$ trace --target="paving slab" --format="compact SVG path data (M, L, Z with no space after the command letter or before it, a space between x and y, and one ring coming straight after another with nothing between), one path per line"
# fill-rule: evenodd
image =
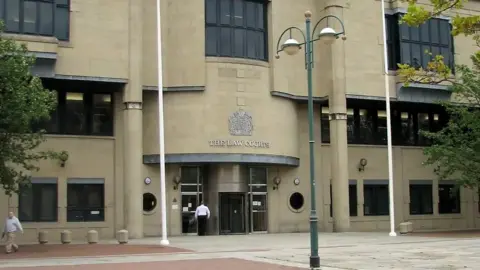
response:
M66 269L81 266L91 269L105 269L109 265L125 264L133 269L169 269L170 264L181 268L180 262L190 267L188 263L194 263L199 260L213 260L223 269L222 263L231 260L241 260L259 263L265 263L297 269L308 269L309 255L309 233L298 233L296 234L275 234L198 237L194 236L169 238L172 247L178 248L179 252L163 252L132 255L101 256L92 253L89 257L37 258L18 258L0 259L0 268L17 269L28 269L28 267L45 267L35 269L65 269L56 267L71 267ZM391 237L386 233L320 233L319 238L319 252L323 270L341 270L410 269L415 270L480 269L480 238L474 236L470 237L449 235L415 235ZM124 247L151 246L151 250L160 249L160 238L133 239ZM290 268L260 268L264 269L292 269ZM120 246L112 240L113 246ZM256 268L245 266L241 269ZM229 270L236 269L226 265ZM108 240L102 244L109 244Z

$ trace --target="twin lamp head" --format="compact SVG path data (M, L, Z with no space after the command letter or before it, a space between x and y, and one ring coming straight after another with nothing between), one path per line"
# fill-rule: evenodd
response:
M324 27L320 32L318 36L319 40L323 41L325 45L330 45L334 43L338 36L337 32L333 29L329 27ZM287 55L294 55L300 51L301 47L300 43L296 40L292 38L288 38L284 43L281 48Z

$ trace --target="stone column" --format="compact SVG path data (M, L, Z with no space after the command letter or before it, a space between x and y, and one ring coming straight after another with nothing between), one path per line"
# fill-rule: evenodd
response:
M143 1L133 0L129 0L128 38L129 46L128 50L129 54L129 84L125 87L123 100L125 105L124 118L124 194L125 216L125 228L128 230L130 238L143 238L143 183L142 179L143 155L143 132L142 101L142 43L143 31L142 26L143 18L142 5Z
M331 142L330 146L331 152L332 197L334 227L333 225L334 232L342 232L349 231L350 227L349 206L349 186L348 163L347 126L346 90L345 65L345 51L344 40L340 38L331 46L332 68L332 88L329 96L330 126L330 134ZM337 1L328 1L326 8L326 15L334 15L343 20L343 5ZM331 27L337 31L340 31L341 27L339 23L335 22Z

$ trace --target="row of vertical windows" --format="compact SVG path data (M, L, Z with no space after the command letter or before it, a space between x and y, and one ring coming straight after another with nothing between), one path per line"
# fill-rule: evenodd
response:
M82 181L67 182L67 205L66 209L67 217L67 222L96 222L105 221L105 209L104 194L105 190L103 181L90 182L86 178L83 184ZM19 208L18 212L19 218L22 222L58 222L58 186L56 180L52 181L35 181L35 178L30 186L21 186L19 194Z
M56 91L57 95L57 107L52 111L50 120L40 123L35 123L33 127L45 129L47 133L52 134L83 135L113 136L113 95L110 93L90 93L74 92Z
M397 70L397 63L405 63L417 68L421 67L426 68L428 63L437 55L442 55L446 64L453 70L454 66L454 60L453 56L454 50L453 39L451 34L451 25L447 20L434 18L427 21L418 27L409 27L406 23L399 24L399 20L403 14L397 14L393 15L386 15L387 29L387 41L389 64L389 69L393 70Z
M0 0L0 18L5 24L5 28L6 32L34 35L47 36L54 36L61 40L69 40L69 26L70 22L69 15L69 0Z
M389 195L388 184L375 181L379 183L369 183L363 185L364 201L363 209L364 211L364 216L376 216L389 215ZM426 215L433 214L433 188L432 181L410 181L409 187L410 199L409 211L411 215ZM461 213L460 198L460 190L455 184L445 183L438 184L438 199L439 197L438 210L438 214L452 214ZM358 203L357 192L357 187L356 183L349 183L349 200L350 216L358 216L357 207ZM333 201L331 201L330 208L330 216L332 216L333 211ZM330 185L330 198L332 198L332 188Z
M205 0L206 36L205 40L206 56L231 57L244 58L262 60L267 60L267 53L266 14L266 5L265 1L243 0Z
M408 106L398 107L392 106L391 112L392 140L394 145L417 146L426 146L432 143L419 132L422 131L429 131L433 132L441 130L448 122L448 118L444 109L438 106L424 106L420 107ZM372 103L364 103L359 105L351 105L347 110L347 138L349 144L387 145L387 115L384 107L378 106ZM322 107L321 112L321 134L323 143L330 143L330 132L329 107Z

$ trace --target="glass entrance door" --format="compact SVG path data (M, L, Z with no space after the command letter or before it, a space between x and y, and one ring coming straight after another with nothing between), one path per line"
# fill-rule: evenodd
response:
M250 167L249 192L249 231L253 233L256 232L268 232L267 206L268 199L267 194L267 168L261 167Z
M245 233L245 212L244 201L245 197L244 194L234 193L219 193L220 211L220 234L236 234Z
M268 220L267 219L267 210L266 206L267 202L267 194L251 194L250 196L251 214L250 219L251 217L251 232L265 232L268 230L267 225Z
M185 166L181 168L181 183L180 187L182 204L182 234L197 234L197 223L193 221L196 209L202 200L203 190L203 186L202 167L196 166Z

